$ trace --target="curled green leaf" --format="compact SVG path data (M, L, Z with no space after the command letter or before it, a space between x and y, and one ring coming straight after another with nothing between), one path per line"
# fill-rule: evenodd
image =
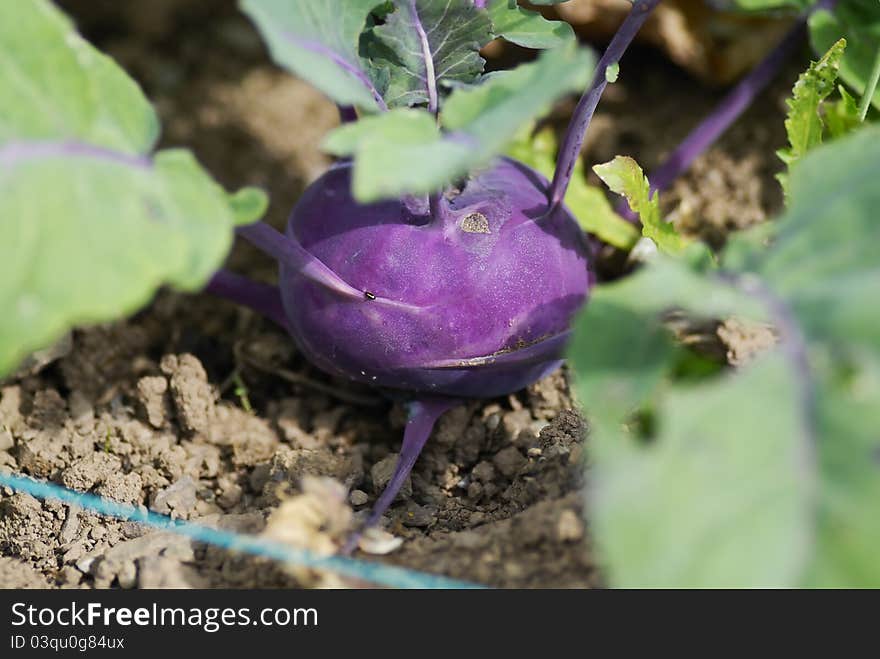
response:
M651 193L650 183L637 162L630 157L618 156L613 160L604 164L594 165L593 170L608 187L612 191L625 197L631 209L638 214L642 224L642 234L653 241L661 251L671 254L680 254L689 243L676 230L674 226L662 219L659 206L659 196L657 192Z

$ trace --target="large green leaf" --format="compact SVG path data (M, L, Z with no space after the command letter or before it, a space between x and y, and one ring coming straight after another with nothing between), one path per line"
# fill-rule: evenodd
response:
M423 110L397 110L372 118L367 124L341 127L329 137L326 145L335 155L355 157L354 194L360 201L367 202L409 193L430 193L479 167L487 164L513 139L519 128L531 121L561 95L582 87L591 73L593 59L590 53L572 44L568 47L543 52L537 60L502 75L495 76L475 87L457 89L448 97L441 114L442 133L431 124L432 116Z
M0 5L0 113L0 144L18 140L80 140L125 154L141 154L152 148L159 135L159 122L153 110L134 81L124 74L113 61L94 49L72 29L70 22L47 1L37 0L33 2L5 2Z
M877 210L880 200L876 174L880 169L880 128L872 127L810 152L791 174L791 206L776 230L769 250L759 241L738 240L722 258L725 270L707 270L661 257L624 281L598 288L579 321L571 351L579 394L593 425L591 520L613 583L621 585L684 586L880 586L880 566L875 559L880 527L876 506L880 492L880 434L880 307L873 302L880 287ZM664 333L664 314L671 310L695 318L723 318L733 315L774 324L782 342L743 368L696 380L681 378L682 351Z
M435 108L439 106L440 86L455 83L473 83L482 73L485 62L479 55L479 50L491 40L490 21L486 13L478 10L471 0L399 0L394 3L394 10L384 17L384 22L371 30L369 42L373 65L387 72L387 87L383 95L389 107L427 104Z
M627 587L754 587L787 586L798 581L807 563L812 531L811 481L801 479L799 456L802 448L796 402L797 381L778 356L755 365L734 377L727 376L705 385L673 388L663 399L659 428L646 447L631 437L617 437L613 444L604 441L593 496L593 527L611 557L610 577L615 585ZM729 423L731 413L738 410L743 416L737 423Z
M539 49L559 47L575 38L574 31L568 23L561 21L550 21L546 19L538 12L526 10L509 0L490 0L487 6L492 22L492 33L498 37L527 48Z
M0 305L0 374L10 371L26 353L47 345L73 325L111 320L145 305L159 286L167 283L188 291L200 287L222 260L230 246L235 220L253 220L260 209L257 192L238 197L239 208L234 214L226 193L204 172L189 153L175 150L151 154L159 129L155 114L136 84L110 60L78 36L67 19L48 1L0 2L0 98L16 101L0 103Z
M384 0L241 0L241 7L253 20L267 41L273 57L277 63L312 84L340 105L353 105L368 109L377 109L385 105L375 85L370 64L359 56L359 39L366 26L368 15Z
M880 223L876 220L880 205L880 127L870 126L817 151L817 157L804 159L792 176L790 207L777 232L775 247L758 270L774 289L788 301L810 334L825 341L848 344L855 341L865 341L880 353L880 305L867 302L880 291Z

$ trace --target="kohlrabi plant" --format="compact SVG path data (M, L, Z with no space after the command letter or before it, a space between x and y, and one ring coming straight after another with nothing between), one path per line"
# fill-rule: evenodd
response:
M143 306L161 284L191 291L203 289L256 309L282 326L310 362L332 375L375 387L408 404L410 413L396 470L366 524L375 523L395 499L440 414L467 399L511 394L555 370L570 355L580 396L592 426L591 519L613 584L772 585L878 583L880 570L871 557L880 539L880 519L864 502L880 500L877 429L880 425L880 328L876 214L880 204L880 134L867 124L880 72L880 7L875 0L800 2L744 0L728 3L744 11L790 11L796 24L785 38L648 177L626 153L592 170L622 202L616 210L600 188L589 186L579 153L604 88L626 73L625 51L660 0L637 0L599 60L576 42L572 29L512 0L242 0L241 7L261 31L276 63L313 85L338 105L342 123L323 144L339 160L304 192L282 233L260 221L268 200L253 188L229 196L183 151L155 151L159 122L140 90L114 63L87 44L46 0L0 7L0 302L0 373L74 326L112 319ZM789 103L785 217L769 229L737 237L715 254L663 220L658 195L741 114L801 42L806 22L820 59L800 78ZM709 367L668 337L671 317L744 318L768 324L779 345L742 370ZM277 287L219 269L237 227L236 233L279 263ZM635 275L597 285L593 247L603 243L638 255ZM513 70L487 72L480 50L497 38L540 52ZM561 140L536 122L560 98L586 87Z
M396 391L413 401L398 466L367 524L373 523L390 505L412 468L439 414L468 397L498 396L519 390L559 367L572 318L587 299L592 280L588 239L562 203L591 113L606 82L604 68L614 65L656 2L638 3L617 45L598 66L603 72L576 116L552 183L522 162L498 156L515 133L564 94L584 85L594 67L591 55L574 42L571 31L504 0L486 3L467 0L415 0L377 3L371 0L288 2L284 0L245 0L242 6L262 30L278 63L318 86L342 107L342 116L352 120L329 135L325 148L343 159L306 191L290 218L284 236L262 223L243 228L239 234L280 262L280 287L271 305L308 359L329 373ZM510 71L486 74L479 50L497 36L545 50L536 60ZM213 283L245 303L253 299L246 282L220 274Z

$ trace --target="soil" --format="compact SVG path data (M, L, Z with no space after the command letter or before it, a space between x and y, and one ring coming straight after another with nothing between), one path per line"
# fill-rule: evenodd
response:
M186 519L295 542L319 551L332 551L353 523L367 514L398 451L405 418L403 407L329 378L307 364L279 328L249 311L210 297L162 291L150 307L129 320L74 332L70 342L0 387L0 467ZM365 544L369 558L498 587L596 587L604 582L591 548L583 494L586 430L563 370L513 396L461 406L443 416L401 497L384 520L385 534L373 534ZM301 192L330 162L318 150L322 136L337 123L336 108L306 84L274 68L251 26L226 1L178 0L133 5L92 0L62 1L88 37L120 61L156 103L164 124L163 146L187 146L229 188L258 184L271 194L270 222L280 227ZM243 556L0 488L0 588L288 587L354 585L333 577ZM783 145L783 100L799 67L795 64L723 139L663 198L664 210L684 228L719 246L730 231L760 222L781 208L775 150ZM625 61L619 82L608 89L584 150L588 162L603 162L622 152L633 156L649 171L717 101L721 92L707 88L671 64L658 51L636 50ZM721 324L696 332L730 363L742 361L770 330ZM273 265L251 248L239 244L229 258L229 268L269 282L275 276ZM560 121L571 111L572 101L555 110Z

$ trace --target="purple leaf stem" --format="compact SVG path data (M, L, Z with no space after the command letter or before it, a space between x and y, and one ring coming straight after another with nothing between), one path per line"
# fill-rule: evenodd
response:
M305 277L345 297L358 300L364 300L364 293L352 287L322 262L311 254L296 241L278 231L263 221L238 228L237 233L256 247L282 264L292 269L298 270Z
M350 536L341 551L344 554L349 554L355 549L363 531L375 524L391 505L411 472L425 444L429 438L436 422L442 414L460 403L457 399L434 398L413 401L409 405L409 417L405 431L400 454L392 476L373 508L368 519L362 528Z
M764 59L727 94L712 113L690 132L674 151L649 176L652 192L667 190L676 179L688 169L695 159L713 144L743 113L776 76L786 60L802 40L809 13L794 25ZM638 223L638 217L622 199L616 210L626 219L634 223ZM811 11L831 8L836 4L836 0L820 0Z
M209 293L247 307L268 318L287 330L289 329L281 298L280 292L277 286L254 281L224 269L220 269L214 274L204 290Z
M606 71L609 66L619 62L630 44L644 23L661 0L636 0L599 62L590 86L580 100L575 110L560 150L553 180L549 192L549 215L563 201L572 176L588 128L599 101L607 85Z

